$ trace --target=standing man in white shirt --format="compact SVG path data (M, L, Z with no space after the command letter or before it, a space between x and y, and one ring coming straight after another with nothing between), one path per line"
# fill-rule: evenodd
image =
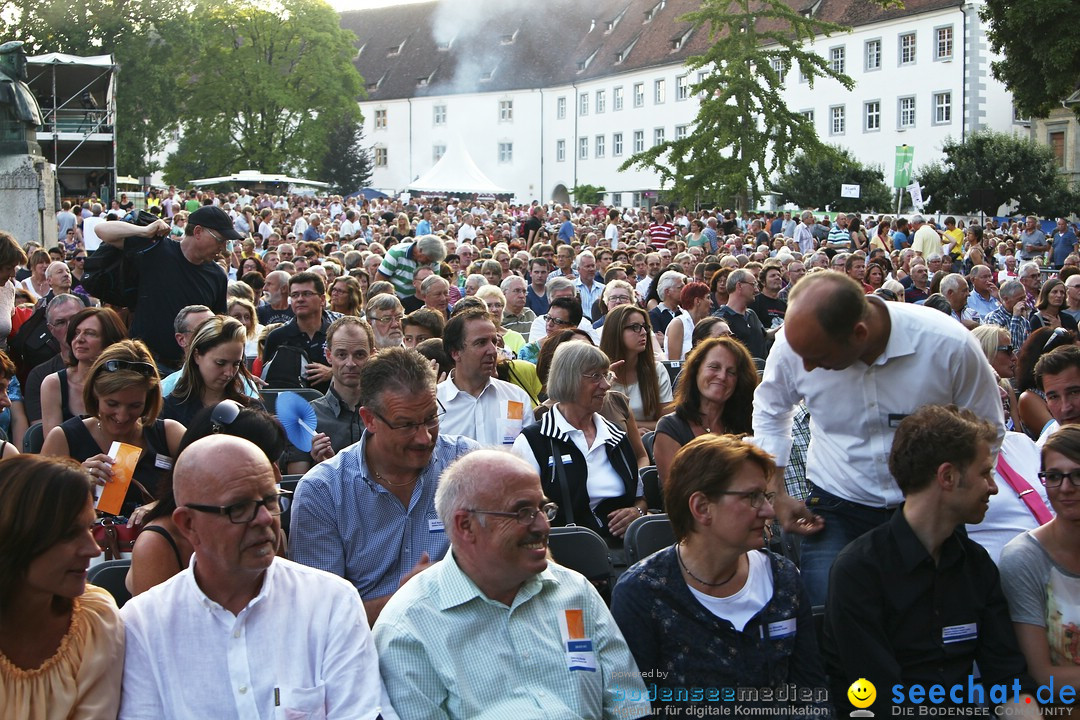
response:
M613 208L608 211L608 222L605 231L605 237L611 250L614 251L619 249L619 239L620 235L619 228L620 210Z
M591 251L584 251L578 257L578 276L574 281L576 291L581 301L583 314L591 320L597 319L593 315L593 310L595 303L602 295L605 284L596 281L596 260Z
M383 690L375 648L360 597L350 583L331 574L276 557L282 508L276 473L264 452L251 442L227 435L211 435L192 444L177 460L174 474L175 524L196 550L190 566L164 583L130 600L122 611L126 634L125 676L119 717L128 720L146 718L243 717L397 718Z
M956 405L970 409L1005 435L1002 408L992 371L973 336L950 317L932 309L882 301L866 294L860 284L840 273L807 274L790 293L785 326L777 334L754 398L755 443L777 458L778 472L774 482L776 514L788 532L803 534L800 569L812 604L825 604L829 571L836 554L852 540L889 519L904 497L889 471L887 462L894 434L901 420L925 404ZM792 444L791 423L801 401L806 403L812 419L812 437L806 460L806 477L812 489L804 504L788 495L782 480Z
M532 403L527 393L518 386L494 377L498 355L498 332L486 311L469 309L455 315L446 325L443 335L443 347L456 363L448 378L437 386L437 398L445 410L440 426L442 432L467 437L487 446L512 445L523 427L533 422Z

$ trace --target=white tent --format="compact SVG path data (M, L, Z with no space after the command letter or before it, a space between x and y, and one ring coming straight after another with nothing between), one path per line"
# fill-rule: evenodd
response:
M285 184L307 186L318 188L328 188L330 184L322 182L278 174L266 174L251 170L242 170L232 175L191 180L187 184L197 187L236 182L242 183Z
M408 190L417 193L431 192L436 193L453 193L487 195L509 195L513 192L495 184L479 168L468 153L463 142L459 139L449 145L446 152L432 168L408 185Z

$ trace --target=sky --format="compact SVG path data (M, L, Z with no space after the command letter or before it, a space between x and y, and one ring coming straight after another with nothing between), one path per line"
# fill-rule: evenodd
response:
M409 4L417 2L423 2L428 0L328 0L329 4L338 11L357 10L394 5Z

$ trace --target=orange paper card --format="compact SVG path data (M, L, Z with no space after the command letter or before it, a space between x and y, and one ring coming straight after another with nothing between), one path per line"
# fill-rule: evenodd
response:
M106 484L95 507L103 512L115 515L120 512L134 473L136 465L142 452L141 448L128 444L115 442L110 446L109 455L114 461L112 468L112 480Z

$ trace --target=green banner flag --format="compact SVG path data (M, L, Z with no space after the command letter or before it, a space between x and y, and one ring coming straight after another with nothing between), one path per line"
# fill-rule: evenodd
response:
M913 146L906 145L896 146L894 178L893 188L903 188L908 186L911 182L914 150Z

